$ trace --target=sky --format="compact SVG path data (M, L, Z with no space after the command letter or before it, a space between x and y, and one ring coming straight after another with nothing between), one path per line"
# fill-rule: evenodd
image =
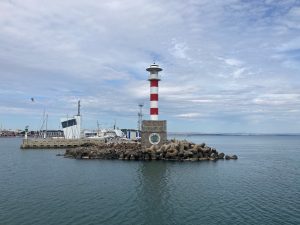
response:
M236 132L257 133L300 133L300 0L160 0L35 0L0 0L0 120L1 128L23 129L27 124L33 131L41 128L44 110L48 117L48 129L60 129L60 118L75 115L77 111L77 100L81 101L81 106L83 128L96 130L97 120L101 127L111 127L115 122L119 128L137 128L139 103L144 103L143 111L144 119L149 119L149 87L147 67L154 62L163 68L159 90L159 119L168 121L168 131L177 132L230 133Z

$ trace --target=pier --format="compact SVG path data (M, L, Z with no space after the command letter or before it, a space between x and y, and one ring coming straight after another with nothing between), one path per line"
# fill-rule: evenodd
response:
M43 139L36 138L38 139L24 139L20 147L22 149L57 149L74 148L82 146L86 146L96 144L104 143L105 141L106 140L98 139L89 139L85 138L77 139L59 139L61 138L53 139L49 138Z

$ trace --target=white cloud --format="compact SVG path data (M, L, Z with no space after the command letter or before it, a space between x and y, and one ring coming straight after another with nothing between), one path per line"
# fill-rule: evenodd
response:
M214 100L210 99L193 99L188 101L191 101L189 102L196 103L211 103L216 102Z
M300 7L292 7L288 13L285 18L282 22L283 23L287 26L294 29L300 29Z
M237 79L237 78L241 78L243 73L245 72L246 68L240 68L236 69L233 73L233 77Z
M37 0L0 1L0 94L1 107L11 108L15 115L23 116L24 111L40 113L45 108L54 115L62 115L76 111L76 101L81 98L83 112L93 120L98 117L104 120L110 120L114 117L119 117L125 127L134 125L139 102L145 102L144 112L148 112L149 100L149 85L145 68L155 60L164 69L160 86L160 110L162 118L193 118L195 121L209 117L215 128L220 121L242 120L259 115L262 120L261 114L268 113L275 118L281 115L297 114L299 103L299 55L299 6L292 1L242 1L237 0L225 1L211 1L207 0L191 1L126 0L122 1L90 1L74 0L41 2ZM35 97L37 102L34 106L26 104L30 97ZM13 126L17 126L13 117L10 122ZM224 131L229 128L223 127Z
M186 113L184 114L180 114L176 115L176 117L183 118L190 118L188 119L200 117L202 115L199 113Z
M224 62L229 65L232 66L239 66L243 64L241 61L233 58L227 58L229 59L224 59Z
M264 105L277 105L281 106L290 105L294 106L296 105L300 105L300 94L264 94L266 95L262 95L254 99L253 101L255 104Z
M296 37L298 38L294 38L282 44L278 47L278 51L282 52L300 49L300 38Z
M173 45L171 49L170 48L170 53L176 58L181 59L190 60L190 58L187 54L188 49L189 49L187 45L185 44L187 43L181 43L177 42L174 38L172 41L172 45Z

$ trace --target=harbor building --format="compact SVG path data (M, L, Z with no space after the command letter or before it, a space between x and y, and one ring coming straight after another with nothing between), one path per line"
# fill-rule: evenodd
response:
M78 111L77 115L74 116L69 118L62 118L61 121L61 126L62 126L65 139L79 139L81 136L81 124L80 105L80 101L78 101Z
M141 134L140 130L132 129L121 129L122 133L123 132L127 139L132 140L140 140L141 136Z

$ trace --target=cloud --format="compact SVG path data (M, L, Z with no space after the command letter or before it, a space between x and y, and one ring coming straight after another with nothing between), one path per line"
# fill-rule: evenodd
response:
M285 17L285 18L282 23L283 23L290 28L296 29L300 29L300 24L299 26L300 20L300 7L294 6L296 7L292 7Z
M187 54L188 49L189 49L187 45L185 44L187 43L181 43L177 42L174 38L172 41L172 45L173 45L171 49L170 50L171 56L172 54L175 58L187 60L191 60L189 56Z
M183 114L179 114L175 116L181 118L186 118L190 119L199 117L202 115L199 113L187 113Z
M278 47L278 51L281 52L291 51L295 50L299 50L300 48L300 38L294 38L290 40L289 41L282 44Z
M170 129L187 130L176 118L193 119L193 124L188 125L191 130L201 128L205 132L205 126L195 126L206 120L214 127L219 128L215 132L228 131L233 123L245 123L242 129L257 130L264 129L258 124L251 126L252 118L258 118L270 127L279 128L263 116L268 114L268 118L285 118L290 126L298 114L300 81L298 76L300 67L299 62L299 5L294 1L243 1L235 0L223 1L195 0L183 1L133 0L91 1L74 0L41 2L37 0L0 1L0 101L2 109L0 120L8 120L8 126L15 127L23 126L23 122L15 119L25 115L32 121L46 109L56 122L60 116L75 114L77 101L81 99L86 126L93 127L96 120L111 121L116 118L123 127L136 127L138 103L144 102L144 119L148 118L149 104L149 91L148 74L145 70L154 60L164 69L161 74L159 102L161 118L170 120ZM36 99L35 105L28 102L32 96ZM48 125L56 128L57 124L53 122ZM286 125L285 130L296 130Z
M286 105L289 105L293 107L296 105L300 105L300 94L266 94L258 97L253 100L254 103L260 105L276 105L286 107Z
M211 99L193 99L188 101L191 101L189 102L196 103L212 103L215 101Z
M243 64L240 60L235 59L231 58L227 58L229 59L224 59L224 62L230 66L239 66Z

